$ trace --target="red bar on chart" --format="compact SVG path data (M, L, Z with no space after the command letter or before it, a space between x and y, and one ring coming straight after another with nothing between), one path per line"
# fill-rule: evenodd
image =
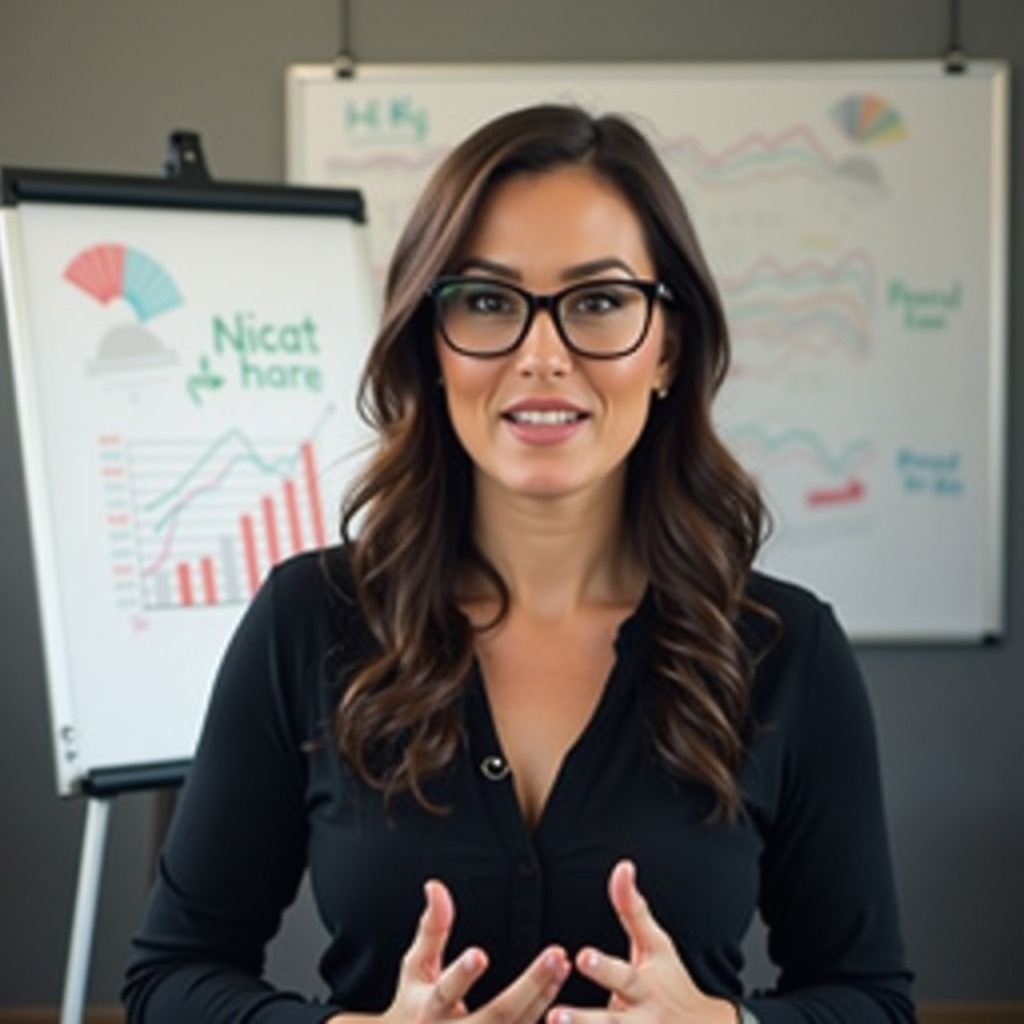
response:
M271 566L277 565L281 560L275 509L273 501L270 497L264 496L261 500L261 505L269 562Z
M203 593L204 602L208 605L213 605L217 604L217 589L215 568L213 558L206 556L200 559L200 571Z
M240 526L248 587L250 595L255 594L260 584L260 574L253 517L247 513L240 516Z
M300 553L303 549L301 522L300 517L297 492L294 482L290 479L285 479L283 483L283 491L292 553Z
M325 546L326 536L323 519L321 497L312 442L306 441L301 446L301 454L303 471L309 504L315 544L319 547Z
M182 562L177 564L176 571L180 604L184 607L190 607L194 605L194 596L190 566L186 563Z

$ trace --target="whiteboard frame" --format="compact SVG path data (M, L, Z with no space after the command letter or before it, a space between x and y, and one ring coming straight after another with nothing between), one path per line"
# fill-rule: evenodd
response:
M1006 542L1007 464L1009 220L1009 63L1001 60L973 60L956 67L934 60L766 62L509 62L445 64L359 64L341 74L335 64L294 64L285 73L286 148L285 161L288 182L307 182L313 171L304 161L307 143L301 112L307 90L341 79L373 84L460 83L501 80L511 83L541 79L570 85L576 80L600 77L613 84L616 79L648 81L666 78L754 81L777 77L811 81L856 77L938 81L949 76L987 80L990 84L992 109L991 178L992 202L989 247L992 272L989 283L990 331L986 341L991 357L988 417L988 455L992 469L988 482L987 532L984 555L987 584L982 628L938 632L850 630L855 643L871 645L996 643L1005 632L1006 580L1004 557Z

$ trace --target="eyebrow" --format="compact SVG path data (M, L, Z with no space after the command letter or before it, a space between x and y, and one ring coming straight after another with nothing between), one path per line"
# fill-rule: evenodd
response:
M562 271L561 278L570 281L584 279L614 269L623 270L632 277L637 277L634 269L625 261L617 257L604 257L569 267ZM459 273L476 270L517 281L521 280L523 276L521 272L504 264L481 257L470 257L462 262L459 267Z

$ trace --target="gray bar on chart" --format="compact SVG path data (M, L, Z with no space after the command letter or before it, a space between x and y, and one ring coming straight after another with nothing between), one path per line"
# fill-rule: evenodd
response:
M224 588L224 603L237 603L243 600L238 571L236 546L233 538L225 535L220 538L219 546L220 550L220 559L223 572Z
M154 607L169 607L173 602L173 597L168 570L164 569L154 575L152 584L154 601L153 600Z

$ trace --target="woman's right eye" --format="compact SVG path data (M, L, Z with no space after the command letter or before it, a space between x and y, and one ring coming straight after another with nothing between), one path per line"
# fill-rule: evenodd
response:
M495 289L473 289L465 293L460 304L467 312L480 315L494 315L507 314L514 311L515 305L513 298L506 293Z

